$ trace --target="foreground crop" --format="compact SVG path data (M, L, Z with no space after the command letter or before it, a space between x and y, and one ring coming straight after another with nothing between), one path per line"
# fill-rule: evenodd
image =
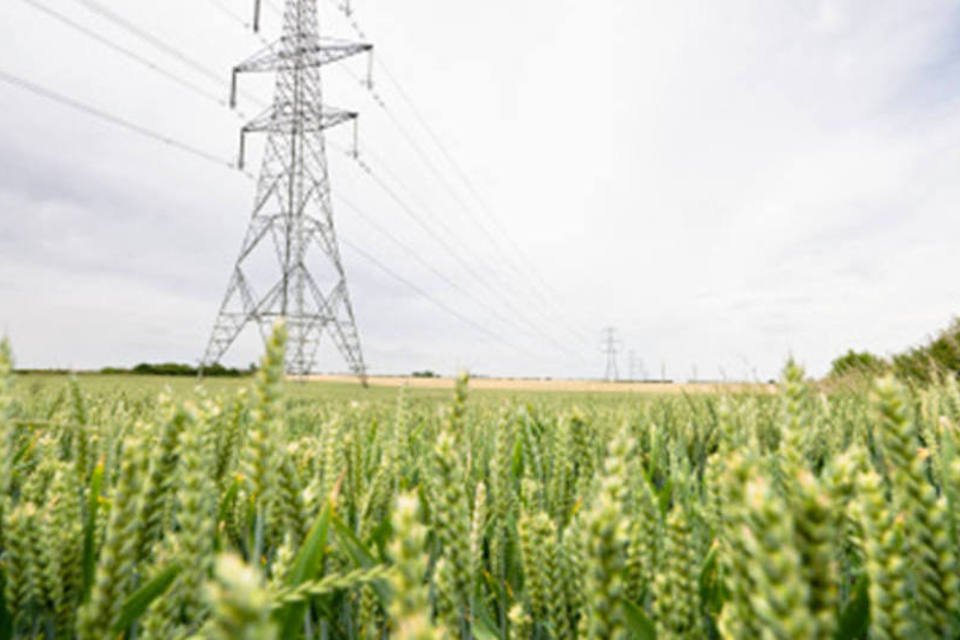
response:
M0 352L0 502L3 594L0 637L257 638L704 638L957 638L960 601L957 559L960 524L959 389L954 381L910 391L889 378L876 383L868 394L819 395L790 364L778 395L677 398L538 399L530 404L499 403L482 397L467 401L465 381L447 406L400 394L395 403L289 399L282 392L283 329L274 334L251 393L181 399L121 393L86 395L75 382L64 395L11 386L9 352Z

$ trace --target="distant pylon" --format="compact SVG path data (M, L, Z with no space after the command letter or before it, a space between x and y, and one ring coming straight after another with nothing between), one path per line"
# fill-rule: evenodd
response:
M615 381L619 379L619 374L617 360L619 341L616 336L616 328L609 327L604 330L604 341L603 350L607 357L606 364L605 379L609 381Z
M251 219L201 365L209 366L219 361L248 324L256 324L264 338L277 319L284 319L289 335L286 371L297 376L312 372L322 334L327 333L352 371L366 383L366 370L334 227L324 130L356 119L358 114L323 106L320 66L373 50L369 44L320 39L317 0L286 0L281 38L233 69L231 105L235 105L238 74L276 72L273 105L241 129L239 166L243 168L246 133L263 132L268 134ZM259 28L260 0L256 0L254 30Z
M630 350L628 354L629 366L629 377L631 381L635 381L639 379L646 379L646 370L642 359L638 358L634 350Z

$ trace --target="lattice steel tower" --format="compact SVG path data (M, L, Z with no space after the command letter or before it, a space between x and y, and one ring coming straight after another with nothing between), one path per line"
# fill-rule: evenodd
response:
M322 105L321 66L372 50L372 45L320 38L317 0L286 0L283 16L283 30L281 38L233 69L231 105L235 105L239 73L276 72L273 105L241 129L239 166L243 168L246 133L266 132L268 136L258 182L252 217L230 280L202 362L206 367L219 361L248 324L256 324L264 337L278 319L284 318L288 331L287 373L301 375L312 371L322 334L327 333L353 372L366 382L366 370L334 226L324 130L355 119L358 114ZM255 1L254 31L259 28L260 0Z
M620 342L616 335L616 329L613 327L607 327L604 331L604 338L603 351L607 357L606 364L605 379L612 382L619 380L618 360L617 359Z

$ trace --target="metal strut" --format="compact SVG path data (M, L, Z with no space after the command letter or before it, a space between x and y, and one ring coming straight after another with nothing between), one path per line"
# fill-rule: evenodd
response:
M351 369L366 385L366 368L335 231L324 130L357 119L357 113L323 106L321 67L357 54L372 52L372 44L320 39L316 0L286 0L281 38L232 69L230 104L235 106L238 78L241 73L276 73L273 105L241 129L239 167L244 167L247 134L261 132L268 134L257 188L252 219L231 276L200 368L219 362L247 326L256 324L264 338L276 319L285 319L289 335L286 371L295 376L313 372L321 337L327 335ZM259 31L261 2L255 0L253 26Z

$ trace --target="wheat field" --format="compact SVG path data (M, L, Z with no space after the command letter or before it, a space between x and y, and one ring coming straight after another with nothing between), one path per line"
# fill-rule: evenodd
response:
M9 346L0 349L0 638L371 638L739 638L956 638L960 629L960 507L960 390L954 378L914 388L885 377L859 388L825 393L790 362L776 390L674 395L472 394L466 378L438 396L391 389L368 395L306 393L283 380L284 330L278 327L252 383L155 393L108 385L32 384L14 378Z
M761 383L724 381L710 382L608 381L598 380L568 379L505 378L488 377L470 379L471 390L517 392L558 392L562 393L611 394L635 393L653 394L775 392L775 385ZM406 376L371 376L368 382L374 388L438 389L453 390L457 383L456 379L443 377L425 378ZM344 375L316 375L307 377L306 382L316 382L348 385L355 384L356 378Z

